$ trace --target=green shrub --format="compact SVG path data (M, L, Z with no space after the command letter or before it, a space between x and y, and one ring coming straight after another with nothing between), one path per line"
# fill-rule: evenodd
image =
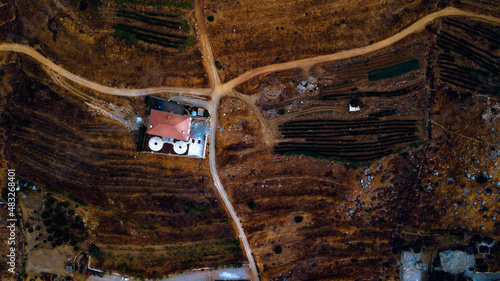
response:
M139 129L138 135L139 139L138 140L136 150L137 148L137 152L139 152L143 151L144 139L147 129L143 124Z
M190 29L190 27L187 21L188 20L184 20L182 23L182 29L183 31L188 32Z
M219 61L215 61L216 68L219 70L222 70L223 68L223 64Z
M119 271L125 273L129 271L129 267L127 263L122 263L118 265L117 268Z
M200 212L200 213L204 214L208 214L210 210L210 205L206 203L202 202L201 202L191 201L193 202L188 202L188 203L182 206L187 216L191 216L195 215Z
M376 81L394 77L402 75L420 68L419 62L416 58L408 61L394 65L389 67L377 69L369 72L369 81Z
M281 246L277 246L274 248L274 252L277 254L281 254L282 252L282 247Z
M484 176L485 175L481 175L477 177L476 180L478 183L483 184L487 183L489 181L488 177Z
M249 203L248 201L248 205L247 203L249 209L253 210L257 208L257 206L256 202L252 201L250 201Z
M353 99L348 103L353 107L357 107L361 105L361 100L359 98L355 98Z
M99 259L103 258L104 256L100 249L96 245L92 244L90 244L89 249L89 254L92 258Z
M458 233L460 234L456 234L448 235L444 236L441 238L444 243L449 243L449 244L464 240L464 234L462 233Z

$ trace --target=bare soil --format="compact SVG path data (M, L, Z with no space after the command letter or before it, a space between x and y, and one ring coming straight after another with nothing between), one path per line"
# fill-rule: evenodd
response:
M500 182L498 170L498 97L477 93L440 81L437 59L442 49L435 47L434 37L425 35L423 53L415 46L415 55L422 59L421 70L413 76L409 74L376 82L365 81L363 85L387 92L395 86L424 83L426 91L419 94L397 98L392 104L398 113L426 120L422 133L425 141L413 147L405 147L397 153L377 160L364 167L305 156L286 156L274 154L264 143L266 132L272 132L269 124L284 122L288 114L292 120L302 120L313 117L320 118L344 117L338 113L326 113L326 108L337 109L323 105L324 113L313 111L319 100L291 91L285 93L285 97L294 99L296 108L284 107L294 112L278 116L277 111L284 106L279 102L260 102L257 110L245 96L222 100L219 113L221 126L218 130L218 156L221 178L241 219L257 262L263 280L397 280L397 259L401 250L416 246L420 239L427 253L434 255L437 250L466 249L474 234L489 236L498 240L500 236L499 210ZM271 76L262 87L271 87L295 77L303 79L305 75L295 70ZM367 107L365 114L374 112L376 104L382 104L393 98L376 97L362 100ZM262 97L269 92L256 86L253 96ZM477 63L458 60L463 67L478 67ZM429 29L437 33L441 31L442 25L440 21ZM496 257L485 260L494 269ZM244 130L243 124L253 124L253 130ZM354 73L348 64L342 73ZM475 46L482 48L489 47L489 43L482 43ZM381 53L389 54L396 49L388 49Z
M117 4L121 1L90 1L87 9L83 12L79 6L80 1L43 1L35 2L20 0L14 0L0 7L1 18L0 25L0 42L28 44L48 58L69 71L92 81L108 86L142 88L156 86L183 86L202 87L208 85L207 79L195 34L194 11L192 5L186 8L163 5L156 7L140 3ZM174 21L184 22L189 26L189 30L185 32L173 30L173 34L178 33L183 36L193 37L194 41L183 51L121 36L116 33L114 27L119 24L131 25L158 33L172 33L172 28L143 23L137 20L131 20L119 15L120 10L174 15ZM182 20L177 19L176 14L182 16Z
M364 46L385 39L403 29L423 16L442 8L452 5L452 1L366 1L362 2L344 1L277 1L271 0L255 2L247 0L239 1L206 1L205 17L214 16L213 22L206 21L215 59L220 62L221 68L219 72L223 81L228 81L245 72L260 66L312 57ZM471 2L467 4L454 4L463 9L488 13L495 13L495 7Z
M296 69L258 76L238 86L236 90L245 95L252 95L256 100L256 104L266 119L278 119L273 122L279 123L285 120L290 120L293 114L303 114L310 110L321 111L326 112L328 108L337 115L346 116L349 101L363 92L388 92L408 88L416 87L421 90L415 92L425 92L424 78L427 65L426 60L429 48L434 44L432 40L434 35L429 32L420 32L392 46L369 55L340 61L333 63L317 65L309 70ZM405 99L404 95L389 99L385 98L373 97L361 97L363 112L355 114L363 116L378 111L399 108L399 114L409 115L413 112L426 110L422 101L413 99ZM370 82L368 73L373 70L390 66L417 58L420 64L419 69L397 77ZM326 96L332 94L348 94L338 98ZM422 96L420 93L414 96Z
M18 175L45 189L56 190L62 195L87 204L88 214L86 224L91 234L91 241L106 250L108 246L153 246L174 245L182 248L194 244L223 241L236 239L236 234L225 211L216 196L210 174L207 160L168 157L136 152L137 133L119 122L91 109L81 98L55 85L46 74L28 59L12 55L2 66L3 80L2 87L4 106L2 110L2 128L5 132L4 137L5 152L2 157L15 168ZM152 263L149 259L139 262L144 271L135 272L118 266L123 262L131 263L127 258L119 262L113 258L125 253L115 254L113 248L106 252L102 270L115 271L146 277L159 277L180 270L240 262L244 259L237 244L227 245L213 244L204 255L196 248L191 249L193 256L180 255L174 259L166 255L156 258L156 263ZM146 120L144 99L112 97L105 101L119 111L130 111L129 120L135 121L135 117L140 116Z

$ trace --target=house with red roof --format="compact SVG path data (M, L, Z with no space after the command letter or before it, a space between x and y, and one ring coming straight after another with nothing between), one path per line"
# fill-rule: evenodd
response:
M141 127L139 135L141 139L138 144L138 151L188 157L201 158L205 158L205 154L207 146L207 137L210 133L210 118L205 109L190 105L181 105L172 101L155 98L154 106L150 106L150 114L147 126Z
M191 124L192 118L188 116L179 115L152 109L150 117L149 124L147 128L147 134L180 140L187 141L190 139Z

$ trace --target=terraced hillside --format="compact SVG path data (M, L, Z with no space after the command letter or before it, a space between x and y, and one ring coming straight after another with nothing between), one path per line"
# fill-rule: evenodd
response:
M442 21L441 28L437 35L436 45L440 51L438 57L439 79L449 85L458 89L465 90L473 93L499 95L500 91L500 27L473 21L467 21L459 19L450 18Z
M406 147L399 153L373 160L371 165L357 168L353 163L346 163L302 155L281 155L270 152L263 144L262 131L255 123L257 111L238 99L224 99L219 112L221 128L218 133L218 161L223 182L244 226L263 279L270 280L398 280L397 263L401 249L412 247L424 247L428 253L468 246L467 239L452 237L470 237L477 234L500 238L500 224L498 220L500 173L498 166L497 128L500 124L498 101L492 102L485 97L460 94L450 90L440 89L433 98L435 103L431 109L433 123L426 142L417 147ZM304 132L317 129L311 125ZM391 112L381 112L392 118Z
M82 77L106 86L142 88L158 86L178 86L203 87L208 85L199 47L195 38L194 9L193 0L167 1L131 1L97 0L64 1L56 0L51 2L41 1L14 0L0 7L0 42L13 43L36 46L36 50L65 69Z
M187 20L182 20L182 16L173 14L165 14L143 11L138 11L122 9L117 9L116 18L121 18L120 23L113 25L116 34L129 38L135 41L142 41L146 43L153 44L163 47L181 50L181 51L190 46L194 41L194 37L188 37L190 28Z
M396 275L396 258L391 253L394 242L388 232L404 219L392 217L404 207L388 202L382 203L384 199L380 198L378 208L374 208L369 197L380 196L383 190L358 189L359 182L363 169L358 169L335 162L304 156L281 156L261 148L260 130L252 129L256 112L237 99L223 99L220 111L220 123L222 127L218 136L219 151L218 156L222 178L232 200L245 228L263 280L280 280L284 278L298 280L342 280L377 279L389 276L391 281ZM397 189L398 196L407 197L405 189ZM390 159L382 164L392 167L396 159Z
M225 82L251 69L269 64L301 59L368 45L386 38L406 27L422 15L431 13L437 8L435 3L424 1L401 2L397 1L374 1L359 3L354 3L350 1L303 1L299 2L277 1L261 1L257 6L253 1L241 0L236 2L232 1L207 1L206 17L212 16L215 20L207 21L209 33L214 42L213 47L216 60L220 61L222 67L220 72ZM391 26L391 29L380 28L380 26Z
M284 139L275 147L275 151L281 153L289 155L302 153L308 155L348 159L346 160L363 162L370 161L390 154L396 151L402 145L415 142L419 140L418 131L423 127L418 125L416 120L404 120L396 119L380 120L373 118L369 119L339 120L317 119L295 120L286 122L280 126L280 131Z
M243 257L230 220L216 196L206 160L172 157L136 152L137 131L131 131L120 123L95 112L80 100L48 81L45 74L33 63L18 57L2 65L2 90L6 102L1 114L1 125L5 132L5 153L1 156L14 168L19 176L45 188L86 205L89 216L85 221L91 232L91 239L104 253L104 258L96 264L104 269L145 277L160 277L178 270L243 262ZM135 112L145 112L144 98L124 99L119 98L122 108L132 107ZM141 254L154 255L155 259L145 258ZM143 250L149 247L154 248L156 253ZM119 267L123 263L130 265Z
M400 249L425 248L427 254L434 255L437 250L468 248L471 237L482 235L500 239L499 204L500 193L499 146L500 107L496 85L498 46L492 38L498 27L472 21L449 18L434 23L426 30L403 43L371 56L315 67L309 73L296 69L256 78L240 86L239 91L250 96L223 100L219 112L221 128L218 133L218 157L222 179L246 230L263 279L271 280L399 280L396 271ZM379 141L390 143L400 133L402 137L419 135L421 139L413 147L404 142L393 154L370 160L371 164L360 167L354 161L333 161L320 155L346 156L351 148L351 156L378 148ZM396 69L397 76L370 82L369 75L373 70L367 66L378 57L391 57L390 53L406 57L375 69ZM415 57L419 63L419 70L402 71L401 63L411 62ZM347 105L354 99L361 100L361 111L349 113ZM493 269L496 258L485 261ZM249 105L243 100L257 100L256 105ZM470 36L470 30L484 35ZM292 150L309 150L296 154ZM272 150L269 143L277 145Z
M353 99L360 99L362 111L355 116L359 118L382 111L393 111L397 115L402 115L406 118L422 119L428 94L425 79L428 65L427 60L429 49L435 44L432 40L433 36L432 32L423 32L415 35L395 45L366 56L356 57L335 62L316 65L309 70L293 69L256 77L238 86L237 90L243 94L253 96L257 99L256 105L260 108L264 117L268 119L276 119L276 123L294 119L299 115L315 112L331 119L356 118L347 116L348 104ZM314 118L313 114L308 118Z

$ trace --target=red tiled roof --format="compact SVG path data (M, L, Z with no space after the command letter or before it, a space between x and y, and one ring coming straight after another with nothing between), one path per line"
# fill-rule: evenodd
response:
M191 117L187 116L178 115L156 110L151 110L151 113L147 133L153 135L162 136L186 141L189 140L189 137L191 125Z

